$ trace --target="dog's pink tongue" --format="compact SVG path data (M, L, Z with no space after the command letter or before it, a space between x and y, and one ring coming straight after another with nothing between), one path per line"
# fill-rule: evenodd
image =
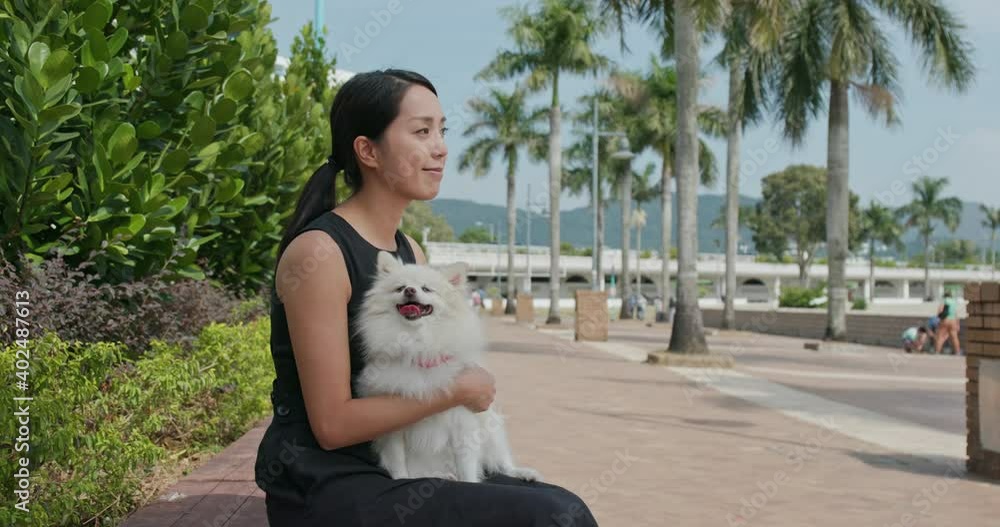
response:
M419 316L421 311L419 306L414 304L407 304L399 307L399 313L404 316Z

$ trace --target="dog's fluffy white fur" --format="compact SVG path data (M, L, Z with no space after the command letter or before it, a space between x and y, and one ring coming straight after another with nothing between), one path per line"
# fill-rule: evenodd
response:
M419 399L427 399L449 387L461 369L476 365L484 367L485 339L477 316L465 298L466 266L460 263L438 269L423 265L404 264L385 251L378 253L376 277L364 299L357 328L365 345L366 366L359 375L358 390L362 396L390 394ZM506 435L503 418L494 405L485 412L475 413L462 406L455 407L378 438L372 442L382 464L393 478L440 477L478 483L487 471L528 480L541 480L540 474L533 469L515 465Z

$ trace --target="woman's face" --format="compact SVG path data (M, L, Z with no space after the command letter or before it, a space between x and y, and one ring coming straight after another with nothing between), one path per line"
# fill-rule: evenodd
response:
M391 190L409 199L420 200L431 200L438 194L447 158L448 150L444 140L445 118L439 100L435 94L423 86L413 85L406 92L401 101L398 115L386 129L375 147L378 164L378 172Z

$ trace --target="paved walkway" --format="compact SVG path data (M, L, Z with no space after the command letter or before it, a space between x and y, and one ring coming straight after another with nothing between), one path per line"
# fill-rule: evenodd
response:
M947 424L923 426L902 416L884 416L902 433L919 436L896 441L891 437L858 438L858 430L884 414L799 389L740 366L733 372L682 371L637 363L644 350L665 347L666 333L662 325L649 328L632 321L615 322L610 345L580 344L566 338L566 331L539 330L492 318L489 324L492 340L490 365L498 377L498 403L506 415L516 458L523 464L539 469L547 479L577 492L586 500L603 526L769 526L994 526L1000 514L1000 485L966 477L963 455L955 449L956 432ZM168 492L176 500L159 502L137 514L126 526L199 525L238 526L264 525L262 500L252 481L252 457L263 428L256 429ZM767 347L771 353L796 359L802 356L802 339L754 339L746 334L722 332L712 338L713 346ZM909 371L871 371L871 375L926 377L921 365L909 361ZM909 383L952 390L947 381L927 383L917 378ZM797 377L802 382L840 382L835 379ZM892 433L893 427L881 427L878 434Z

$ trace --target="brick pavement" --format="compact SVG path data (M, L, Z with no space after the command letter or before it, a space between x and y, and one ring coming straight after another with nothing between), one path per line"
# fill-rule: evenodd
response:
M573 342L502 319L489 320L492 341L490 365L498 377L498 404L507 416L511 442L519 462L539 469L550 481L576 491L588 502L603 527L760 525L765 526L987 526L998 525L1000 486L961 474L963 460L940 464L884 449L708 389L692 391L692 383L665 368L637 364L591 346ZM263 502L252 483L252 457L263 428L257 428L168 492L210 493L152 505L132 518L127 527L154 525L202 525L201 518L231 517L208 525L237 526L263 525ZM635 322L622 321L612 328L618 331Z

